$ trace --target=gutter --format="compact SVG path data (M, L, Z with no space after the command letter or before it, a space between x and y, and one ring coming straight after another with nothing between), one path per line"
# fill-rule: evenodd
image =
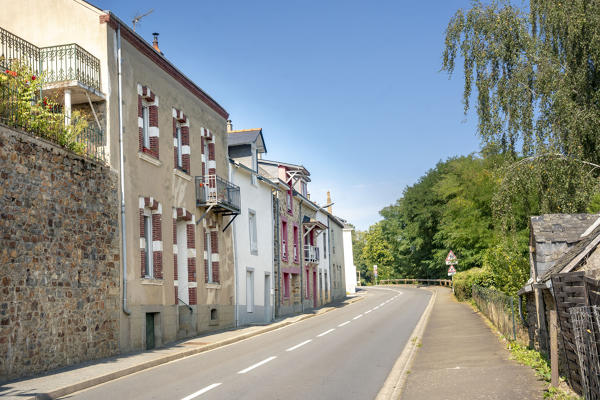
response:
M123 299L122 310L127 315L131 315L131 311L127 308L127 240L126 235L125 204L124 163L123 138L123 120L122 89L122 60L121 37L121 25L120 22L117 26L116 36L117 34L117 53L118 75L118 103L119 125L119 151L120 163L119 167L121 200L121 225L122 253L122 263Z

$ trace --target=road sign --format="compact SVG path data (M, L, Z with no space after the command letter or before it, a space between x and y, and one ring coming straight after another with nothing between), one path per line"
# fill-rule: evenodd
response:
M448 276L454 276L452 275L456 274L456 270L454 266L452 265L451 264L448 270Z
M377 277L378 274L377 269L377 265L373 265L373 272L375 277Z
M458 264L458 260L456 256L454 254L452 250L448 253L448 254L445 261L446 265L454 265Z

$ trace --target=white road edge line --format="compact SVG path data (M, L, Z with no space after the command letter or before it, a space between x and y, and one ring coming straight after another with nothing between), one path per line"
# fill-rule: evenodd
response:
M307 344L313 340L311 339L309 339L294 346L287 349L285 350L289 352L294 350L306 344Z
M333 328L331 329L330 329L318 335L317 336L317 337L321 337L328 334L336 329Z
M347 321L345 322L344 322L338 325L338 327L342 327L350 323L352 321Z
M190 400L195 398L217 387L221 385L223 383L214 383L190 395L180 400Z
M366 311L364 314L367 314L373 311L371 310Z
M361 318L363 315L364 314L360 314L356 316L352 319L355 320Z
M380 307L385 305L387 303L384 302L379 305Z
M276 356L272 356L255 364L249 367L238 372L238 374L244 374L258 367L271 361L276 358L278 357Z

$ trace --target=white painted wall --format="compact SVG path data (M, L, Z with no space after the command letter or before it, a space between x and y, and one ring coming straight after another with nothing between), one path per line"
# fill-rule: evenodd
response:
M319 279L323 279L322 285L326 285L327 290L322 291L324 297L321 301L322 305L331 301L330 260L329 231L327 230L319 234L317 241L321 257L318 265L319 273ZM316 216L317 221L321 222L327 226L328 224L328 219L326 214L320 211L317 211ZM326 237L327 246L324 246L323 239L324 234ZM319 293L319 297L321 300L321 293Z
M352 228L347 227L343 229L343 240L344 262L345 273L346 291L352 294L356 292L357 280L356 268L353 262L352 232Z
M274 299L273 292L273 224L271 190L271 186L260 180L256 181L256 185L252 184L251 172L246 169L230 164L232 182L240 187L241 201L241 214L237 216L233 224L234 246L236 277L236 305L238 325L260 322L267 322L272 319ZM250 209L255 212L257 228L257 252L251 251L249 213ZM252 312L248 312L247 295L248 286L247 278L252 271L253 279L254 304ZM265 312L265 276L269 276L268 298L270 305L270 311L267 316Z

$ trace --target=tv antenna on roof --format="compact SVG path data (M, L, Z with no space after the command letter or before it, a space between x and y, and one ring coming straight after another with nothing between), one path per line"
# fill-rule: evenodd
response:
M154 9L150 9L149 11L143 14L139 14L133 18L132 23L133 27L133 31L135 32L136 24L144 17L148 15L154 11Z

